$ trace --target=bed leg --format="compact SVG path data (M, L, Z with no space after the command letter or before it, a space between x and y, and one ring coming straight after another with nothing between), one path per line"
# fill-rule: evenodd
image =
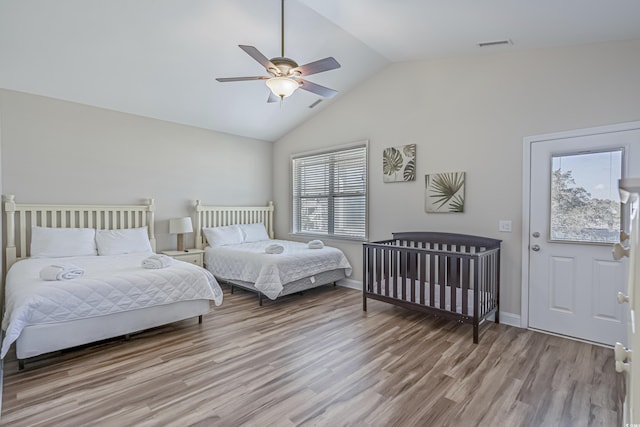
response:
M366 296L363 292L363 311L367 311L367 301Z
M24 368L25 364L24 359L18 359L18 370L20 371L24 370Z
M126 334L124 337L125 342L126 341L129 341L130 339L130 334Z
M479 338L479 325L476 323L474 323L473 326L473 342L474 344L478 344Z
M233 294L234 294L234 287L232 284L230 287L230 293Z
M499 321L499 312L497 309L494 316L494 320L496 324L497 324L501 323Z
M259 306L260 306L264 305L262 303L262 294L260 293L258 293Z
M198 318L198 323L201 324L203 323L203 315L199 315Z

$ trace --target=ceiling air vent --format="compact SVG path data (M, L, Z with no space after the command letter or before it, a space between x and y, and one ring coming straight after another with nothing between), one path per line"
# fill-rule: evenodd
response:
M506 39L504 40L500 40L481 42L477 43L478 48L479 47L484 47L502 45L512 45L513 43L510 39Z

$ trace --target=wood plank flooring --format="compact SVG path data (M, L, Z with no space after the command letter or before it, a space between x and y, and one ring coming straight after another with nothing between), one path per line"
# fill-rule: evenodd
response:
M18 372L15 356L8 356L4 369L4 387L1 425L24 426L359 426L616 426L616 378L612 350L494 323L482 329L479 345L472 344L472 328L370 300L367 313L361 311L361 292L343 288L324 287L259 307L255 295L240 291L231 295L226 288L224 305L213 309L200 326L194 318L132 336L129 341L115 340L60 353L41 360L28 362L25 371Z

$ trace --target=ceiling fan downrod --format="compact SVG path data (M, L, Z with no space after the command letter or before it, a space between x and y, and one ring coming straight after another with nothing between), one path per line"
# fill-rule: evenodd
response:
M284 0L281 0L281 57L285 57L284 50L284 24L285 26L284 17Z

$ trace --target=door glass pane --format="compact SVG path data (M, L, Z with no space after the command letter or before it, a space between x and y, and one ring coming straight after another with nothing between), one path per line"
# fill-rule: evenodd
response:
M551 240L575 242L608 243L618 242L620 226L620 203L618 189L618 181L621 177L622 159L622 148L612 151L552 156L551 187L550 235Z

